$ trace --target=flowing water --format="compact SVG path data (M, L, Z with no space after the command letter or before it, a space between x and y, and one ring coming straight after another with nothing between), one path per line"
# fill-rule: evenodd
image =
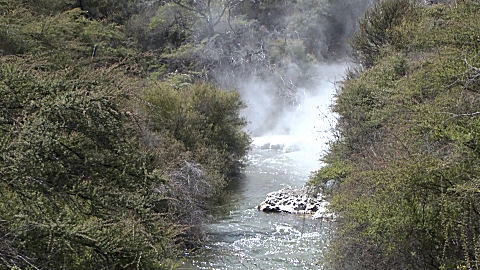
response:
M208 240L203 252L191 258L191 260L179 269L321 269L322 255L328 244L328 235L332 229L330 224L311 219L310 217L287 214L267 213L258 211L256 207L265 199L267 193L287 187L301 187L306 183L311 172L321 166L319 159L326 148L326 143L331 135L329 131L333 117L329 110L335 88L333 82L340 79L345 69L343 64L325 66L319 69L320 77L315 88L299 92L299 104L296 108L282 113L281 119L269 133L253 138L253 145L248 157L248 165L245 169L243 177L233 182L229 188L231 196L225 205L218 206L223 210L207 228ZM249 99L245 97L249 104Z

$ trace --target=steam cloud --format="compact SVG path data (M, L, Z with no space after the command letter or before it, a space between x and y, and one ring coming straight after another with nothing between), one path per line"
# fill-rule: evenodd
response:
M282 20L287 26L285 36L298 36L305 37L303 43L316 43L310 47L316 48L317 62L312 64L307 58L297 57L284 64L284 68L271 69L266 73L251 72L242 74L237 73L230 82L239 90L248 106L244 113L249 122L248 128L253 136L259 136L271 134L301 136L307 133L312 136L324 133L331 127L333 119L328 111L335 91L334 82L341 79L349 61L348 57L350 53L349 40L357 28L357 22L374 2L373 0L322 1L314 0L298 0L296 6L298 10L292 14L287 14ZM244 62L243 70L258 70L258 62ZM223 81L228 81L225 70L231 70L224 66L216 74L217 78L222 77ZM311 134L314 126L316 134ZM323 119L329 114L330 119Z

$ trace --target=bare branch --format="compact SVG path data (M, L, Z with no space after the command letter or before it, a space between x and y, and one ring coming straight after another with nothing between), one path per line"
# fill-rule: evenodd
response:
M480 116L480 111L476 112L470 113L459 114L449 113L446 113L452 115L451 119L452 118L463 117L471 117Z
M227 20L229 27L232 31L235 35L236 33L236 32L232 26L231 23L231 9L228 10L228 15Z
M181 7L190 11L198 14L205 18L208 22L209 16L205 14L205 13L200 10L189 6L182 3L181 0L174 0L173 3L174 3Z
M229 6L228 4L224 4L224 5L223 9L221 13L215 22L214 24L213 22L213 26L216 26L220 21L223 16L224 16L225 12Z

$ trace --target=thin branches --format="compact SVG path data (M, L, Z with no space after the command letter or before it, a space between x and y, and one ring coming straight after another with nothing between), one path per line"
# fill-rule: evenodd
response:
M464 61L467 68L463 75L464 79L464 88L477 93L480 91L479 86L480 88L480 68L476 67L469 63L468 62L467 58L465 57ZM474 87L477 86L476 88Z
M186 4L180 0L173 0L173 4L174 3L179 6L200 16L206 23L209 29L211 35L215 34L215 28L222 20L228 9L228 16L227 20L229 25L231 29L235 32L232 27L230 23L230 12L232 8L244 1L242 0L214 1L210 0L207 1L205 7L195 2L190 4ZM216 8L219 12L215 16L215 10ZM218 5L221 3L220 8Z

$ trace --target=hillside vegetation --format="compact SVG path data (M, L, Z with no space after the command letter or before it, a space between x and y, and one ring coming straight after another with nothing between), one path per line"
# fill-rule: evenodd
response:
M328 180L336 180L335 188L326 190L331 196L333 210L339 215L338 230L331 244L329 259L334 269L480 269L480 2L471 0L453 1L449 4L421 5L405 0L386 0L380 2L364 17L352 42L355 58L361 68L352 70L341 86L333 110L340 116L335 130L337 138L330 146L329 154L325 158L326 166L315 174L311 183L323 187Z
M178 264L185 252L199 246L202 239L201 227L211 207L230 179L238 173L251 141L244 130L247 121L238 115L245 106L235 88L250 80L262 81L271 88L276 104L269 109L277 115L280 107L295 103L296 89L313 84L317 63L342 58L350 51L345 42L355 27L355 21L372 0L353 1L319 0L278 1L210 0L206 1L172 0L0 0L0 269L170 269ZM264 130L274 123L267 119Z
M139 1L76 1L0 0L0 269L171 269L177 264L182 251L196 241L198 230L209 204L222 190L230 176L236 173L249 146L249 137L242 131L246 121L238 115L244 106L237 91L223 90L186 74L173 74L163 80L154 79L150 74L157 55L144 49L128 30L127 22L138 9Z

